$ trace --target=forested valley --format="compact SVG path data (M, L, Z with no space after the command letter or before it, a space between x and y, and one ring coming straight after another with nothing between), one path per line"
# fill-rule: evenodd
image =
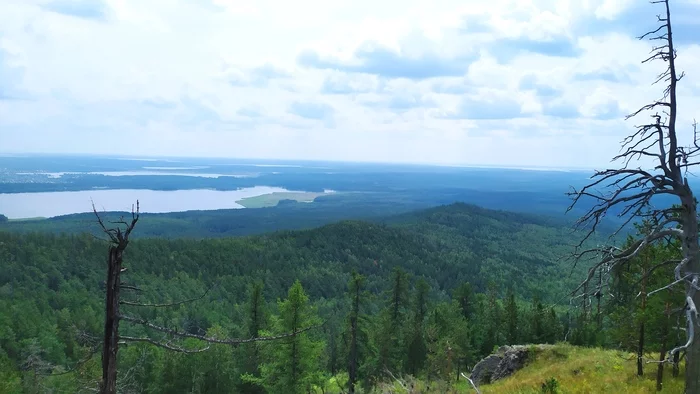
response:
M647 325L643 354L676 344L667 298L655 297L641 303L636 298L645 265L631 264L618 270L615 302L598 302L593 298L570 303L569 291L579 283L585 267L571 271L571 261L560 259L577 239L570 229L547 217L488 210L465 204L454 204L388 218L384 224L348 220L311 230L283 231L257 236L214 239L136 239L125 252L123 301L151 305L177 303L163 308L122 304L123 314L133 321L122 321L120 336L140 340L126 341L119 353L119 391L156 393L223 392L346 392L352 379L357 391L380 390L399 376L413 376L431 384L438 393L466 380L460 376L501 345L567 342L579 345L599 345L633 351L639 348L640 321ZM0 392L88 392L98 387L101 370L99 354L104 317L104 286L107 243L92 234L0 233L0 349ZM211 338L248 338L280 335L308 328L294 337L236 345L216 344L194 355L172 349L196 352L207 344L195 338L180 339L136 323L144 321L182 333ZM662 248L639 257L650 266L670 252ZM660 268L641 285L651 288L668 273Z

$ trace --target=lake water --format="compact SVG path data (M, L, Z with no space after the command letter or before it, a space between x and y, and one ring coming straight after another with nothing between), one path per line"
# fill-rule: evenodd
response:
M139 200L141 212L155 213L174 212L193 210L238 209L245 208L236 202L244 198L253 197L276 192L285 192L290 191L283 188L262 186L251 187L232 191L221 191L200 189L190 190L162 191L129 189L74 191L68 192L16 193L6 194L0 193L0 213L11 219L15 219L39 217L50 217L74 213L91 212L93 200L98 211L131 211L132 204Z

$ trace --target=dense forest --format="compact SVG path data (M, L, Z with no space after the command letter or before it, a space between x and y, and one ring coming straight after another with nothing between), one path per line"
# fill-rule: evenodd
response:
M314 327L292 339L230 346L216 345L204 352L186 355L146 343L128 343L119 354L120 383L122 392L297 392L346 390L351 380L364 390L381 387L391 374L417 376L446 388L483 357L502 344L571 342L637 349L638 321L648 316L646 348L658 352L660 332L669 329L662 298L641 307L620 301L639 290L633 286L637 268L619 271L618 304L604 302L602 311L594 311L595 299L571 309L568 294L579 281L585 267L571 271L571 263L561 259L575 239L570 230L549 218L480 208L462 203L384 218L384 223L345 221L310 230L285 231L250 237L209 239L139 239L131 241L125 257L125 283L140 291L124 291L125 301L159 304L188 299L192 302L161 308L124 305L127 315L195 335L226 338L276 335L306 327ZM95 388L100 376L99 352L95 353L103 327L106 242L90 234L0 233L0 382L0 392L79 392ZM192 350L202 346L197 339L164 338L156 331L123 321L121 334L126 337L159 339Z
M339 193L317 197L312 203L284 201L276 206L264 208L174 212L168 213L140 213L144 219L139 226L139 231L134 233L134 238L212 238L261 234L282 230L310 229L343 220L360 220L381 223L394 220L396 215L460 201L486 208L499 209L507 207L508 211L531 215L538 214L550 216L548 221L556 226L570 226L581 210L575 211L566 216L560 215L566 208L566 196L561 193L543 193L512 191L504 192L452 189L416 192L390 192ZM27 233L35 232L68 233L78 234L86 232L99 235L101 231L95 224L94 216L92 212L60 216L37 220L18 220L0 221L0 230ZM613 218L600 229L609 232L616 228L619 221ZM104 216L114 218L127 213L106 212ZM540 222L546 216L539 216Z

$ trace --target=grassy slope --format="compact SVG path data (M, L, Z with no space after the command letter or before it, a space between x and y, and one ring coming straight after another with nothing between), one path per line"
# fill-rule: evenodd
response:
M325 195L324 193L304 192L275 192L273 193L266 194L259 196L251 197L240 199L237 203L247 208L256 208L273 207L283 200L291 200L299 202L313 202L317 197Z
M540 352L522 369L510 377L479 388L482 394L542 394L542 383L554 377L558 383L558 394L634 394L655 393L657 364L646 364L645 369L645 376L641 378L636 377L636 359L634 354L594 348L585 348L560 343L552 348ZM405 383L414 385L412 393L460 393L470 394L475 392L463 378L449 387L443 382L410 381ZM683 377L684 371L682 362L679 377L673 379L670 367L664 369L664 387L661 393L670 394L683 393L684 385ZM386 382L379 390L383 393L407 393L397 382ZM325 392L335 393L340 391L333 391L333 384L329 384L330 389Z
M481 387L482 393L510 393L529 394L541 393L541 384L553 377L559 382L559 393L655 393L657 364L646 364L645 369L645 376L641 378L636 377L636 356L630 353L592 348L582 348L564 344L560 344L552 349L543 351L535 357L535 360L509 378ZM670 368L665 368L663 393L683 393L683 369L679 378L672 378Z

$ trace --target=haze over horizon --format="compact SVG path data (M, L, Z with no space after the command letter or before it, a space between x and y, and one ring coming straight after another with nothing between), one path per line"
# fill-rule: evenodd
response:
M338 1L302 0L291 2L216 0L179 1L97 0L24 1L7 0L0 3L0 139L5 153L70 153L143 156L218 157L430 164L588 168L606 166L619 149L619 141L638 123L623 116L659 97L659 86L651 86L661 64L641 64L652 45L634 37L654 29L659 6L633 0L551 1L496 0L488 2L446 0L429 3L416 1ZM700 82L692 65L700 64L700 22L692 16L700 12L699 0L677 0L672 2L679 68L688 74L679 84L679 124L685 138L692 135L693 108L700 107Z

